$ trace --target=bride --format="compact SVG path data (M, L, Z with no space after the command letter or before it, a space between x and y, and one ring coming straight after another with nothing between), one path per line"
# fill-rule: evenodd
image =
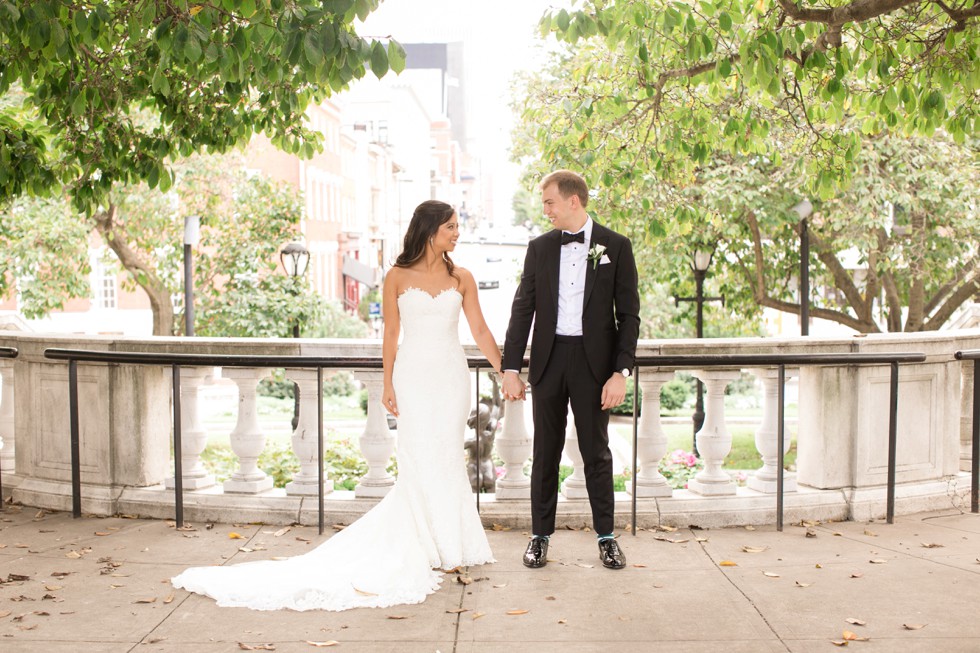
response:
M398 420L398 479L386 497L354 523L308 553L282 561L258 561L235 565L190 568L172 579L174 586L215 598L218 605L265 610L339 610L419 603L439 588L443 570L494 562L470 489L463 458L464 433L470 406L470 375L457 332L460 309L465 315L477 346L499 374L501 354L485 322L477 296L477 285L470 271L455 266L449 256L459 236L458 219L453 207L433 199L417 206L405 236L403 250L385 279L383 297L384 332L383 341L384 388L381 402ZM401 328L405 334L400 347L397 341Z

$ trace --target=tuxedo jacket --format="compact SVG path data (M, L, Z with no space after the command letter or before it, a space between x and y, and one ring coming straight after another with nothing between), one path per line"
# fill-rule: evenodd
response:
M586 356L592 374L599 383L604 383L614 371L633 367L640 321L637 270L629 239L593 221L590 251L597 245L604 246L603 262L588 259L583 303L582 326ZM505 339L502 370L521 370L525 351L530 333L531 347L528 380L533 385L539 381L547 365L555 340L557 323L561 242L561 231L556 229L532 240L529 244L520 283L515 295Z

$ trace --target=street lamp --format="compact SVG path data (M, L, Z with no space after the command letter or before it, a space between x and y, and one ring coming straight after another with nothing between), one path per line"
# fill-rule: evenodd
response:
M280 260L286 273L293 281L291 292L295 295L297 294L296 280L305 274L310 260L310 254L306 247L298 242L290 242L281 249ZM291 427L295 430L298 424L299 415L300 395L299 385L294 382L294 414ZM300 338L300 326L298 320L293 324L293 338Z
M683 301L693 301L696 305L696 337L699 339L703 338L703 304L707 301L721 301L724 306L724 297L705 297L703 293L703 287L707 271L712 261L714 250L708 250L696 249L692 256L691 268L695 278L696 286L695 298L674 296L676 306ZM695 436L702 426L704 421L703 387L702 382L698 378L695 411L693 417L693 426ZM698 455L697 447L695 438L693 448L694 454Z
M185 336L194 336L193 264L193 257L192 248L199 244L200 232L200 215L187 215L184 221L184 296Z
M813 206L809 200L805 199L791 209L798 214L800 221L800 304L801 336L807 336L809 323L809 243L807 218L813 213Z

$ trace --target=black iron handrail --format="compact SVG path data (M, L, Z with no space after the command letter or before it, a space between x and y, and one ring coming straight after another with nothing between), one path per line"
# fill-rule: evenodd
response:
M322 369L383 369L380 357L338 357L194 354L102 351L51 348L44 351L45 358L69 361L69 404L71 425L73 516L81 517L81 504L77 391L77 362L155 365L170 365L173 372L175 483L175 512L178 525L183 525L183 510L180 429L180 390L179 367L186 366L297 368L314 368L318 370L318 460L323 460ZM635 359L634 376L641 368L725 368L778 367L778 414L777 448L779 452L777 475L777 529L781 531L783 526L783 511L785 423L784 412L785 368L812 365L887 365L891 366L887 504L887 522L894 523L897 438L898 364L902 363L923 362L927 357L920 353L833 353L829 354L757 354L640 356ZM636 531L636 476L638 441L638 384L634 384L631 520L633 535ZM323 464L319 464L318 519L321 534L324 527ZM491 367L484 357L467 357L468 366L477 372L476 399L479 404L479 371ZM969 358L972 353L980 359L980 350L973 352L957 352L957 358ZM479 510L480 465L477 464L477 506ZM476 443L479 452L480 423L477 410ZM974 467L980 456L974 455ZM974 436L975 448L980 439Z
M973 361L973 369L974 373L972 403L972 435L971 458L971 512L976 513L980 512L980 474L980 381L980 349L956 351L954 355L957 360L968 361Z
M870 354L856 353L776 354L683 355L647 356L636 357L634 375L640 368L657 367L676 369L776 367L778 371L778 412L777 449L779 456L777 471L776 512L777 530L782 531L783 527L784 492L785 398L785 370L787 366L794 367L813 365L891 365L890 388L889 439L886 511L887 523L893 523L896 479L897 433L898 363L922 362L927 359L924 353L884 353ZM636 387L634 383L633 421L631 523L634 536L636 531L636 478L638 438L636 423L637 404Z
M384 369L380 357L322 357L312 356L234 355L104 351L78 349L48 348L43 353L48 359L69 361L69 406L71 450L72 496L72 513L75 518L81 517L80 444L77 387L77 362L117 364L160 365L172 367L172 387L175 472L175 520L178 527L183 525L183 499L181 441L180 367L211 367L301 368L316 369L318 373L318 476L318 524L320 535L324 530L323 414L322 369ZM468 357L468 365L478 371L490 365L484 358ZM476 449L478 458L480 447L480 417L477 409L476 422ZM476 390L477 406L479 402L479 374L477 374ZM477 488L480 488L480 465L477 463ZM479 491L476 504L479 510Z
M17 348L9 347L0 347L0 358L16 358L19 353ZM0 470L0 511L4 510L2 479L2 470Z

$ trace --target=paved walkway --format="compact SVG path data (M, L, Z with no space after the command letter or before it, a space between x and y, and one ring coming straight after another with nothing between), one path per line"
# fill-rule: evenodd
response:
M447 576L441 590L420 605L333 613L262 612L217 608L211 600L172 589L167 580L187 566L226 563L298 554L320 542L315 528L293 527L285 531L261 525L196 524L179 532L168 522L121 518L73 518L10 505L0 515L0 651L7 653L65 651L78 652L175 651L191 653L250 650L309 651L325 648L340 651L474 652L638 650L705 652L831 651L846 637L868 638L847 642L849 651L980 652L980 515L946 512L900 517L895 524L847 522L788 526L781 534L772 527L643 532L619 537L631 565L618 573L599 566L592 532L561 531L554 536L547 568L527 571L519 562L527 534L493 530L488 534L499 563L475 568Z

